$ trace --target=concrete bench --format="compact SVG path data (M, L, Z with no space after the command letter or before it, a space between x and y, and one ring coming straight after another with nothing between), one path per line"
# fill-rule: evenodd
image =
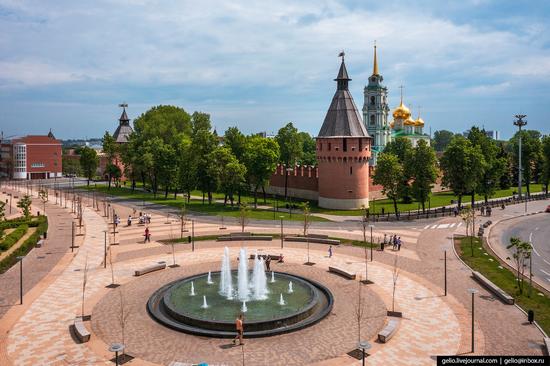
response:
M336 239L329 239L328 236L323 238L309 235L307 237L305 236L286 236L283 241L303 242L318 243L323 244L338 245L340 244L340 240Z
M546 337L544 338L544 342L546 350L546 354L550 356L550 338Z
M479 272L473 271L472 276L481 284L486 288L493 293L502 301L506 304L513 305L514 303L514 298L508 294L498 287Z
M163 264L157 264L147 267L137 270L135 270L135 276L139 276L152 272L164 269L166 268L166 263L161 263Z
M243 235L240 233L238 233L242 235L237 235L234 232L233 234L221 236L217 238L217 241L272 241L273 236L263 235Z
M399 323L400 322L396 319L390 319L388 323L378 334L378 341L382 343L385 343L390 340L392 336L396 333Z
M341 268L337 267L329 266L329 272L332 272L340 275L349 279L355 280L356 278L356 273L354 272L350 272Z
M280 259L280 255L276 255L268 254L266 255L262 254L257 255L261 258L262 258L265 260L267 256L273 261L279 261ZM255 254L251 254L248 258L252 260L255 259Z
M90 333L84 325L83 320L79 317L75 319L73 326L74 333L77 339L82 343L88 342L90 338Z
M252 233L250 232L233 232L235 233L230 233L229 236L252 236Z

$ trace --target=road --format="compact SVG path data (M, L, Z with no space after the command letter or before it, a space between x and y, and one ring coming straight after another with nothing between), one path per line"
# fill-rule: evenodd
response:
M518 237L525 241L531 241L533 248L532 264L533 268L533 275L539 279L546 285L550 285L550 245L549 241L550 237L550 214L538 214L511 221L510 225L502 233L500 243L504 246L509 243L511 237ZM509 254L512 259L512 250L508 250Z

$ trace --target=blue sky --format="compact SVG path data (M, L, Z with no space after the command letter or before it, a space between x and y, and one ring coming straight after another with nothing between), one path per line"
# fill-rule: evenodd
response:
M389 99L392 109L399 103L399 85L404 84L405 102L416 114L419 106L428 128L463 131L474 123L499 130L506 139L513 133L513 114L528 114L529 127L549 134L547 111L550 105L550 3L544 0L380 1L306 1L294 0L268 1L98 0L91 2L68 0L0 0L0 128L5 135L46 133L50 127L59 138L99 137L106 130L114 131L120 111L117 103L127 101L129 118L135 118L152 106L160 104L176 104L191 112L197 110L210 113L218 132L235 125L247 133L262 131L274 132L290 120L300 129L317 135L335 88L334 78L339 66L338 53L344 48L349 73L353 80L350 89L359 108L363 105L362 90L372 70L372 47L375 39L378 45L380 70L389 89Z

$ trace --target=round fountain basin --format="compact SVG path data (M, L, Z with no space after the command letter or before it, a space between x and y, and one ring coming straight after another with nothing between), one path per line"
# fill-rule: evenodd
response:
M220 272L211 272L213 284L207 284L207 273L181 279L165 285L154 293L149 300L147 306L149 313L159 322L174 329L189 333L217 337L233 337L235 333L235 319L242 311L242 302L236 293L229 299L219 293ZM329 313L332 308L333 300L332 293L322 285L299 276L279 272L275 272L275 282L271 284L271 273L268 273L268 293L265 299L255 301L252 290L246 305L248 310L244 314L244 331L246 337L261 337L294 331L316 323ZM237 271L232 271L233 282L236 288ZM191 281L194 286L195 296L191 296ZM203 308L203 297L205 295L208 307ZM289 282L292 282L293 292L289 294ZM282 293L285 304L281 305L279 301Z

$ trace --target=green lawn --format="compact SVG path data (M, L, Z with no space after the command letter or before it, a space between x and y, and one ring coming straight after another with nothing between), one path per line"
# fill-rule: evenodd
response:
M544 329L547 334L550 333L550 299L547 295L541 296L536 288L531 289L527 280L525 280L523 294L519 293L517 281L514 273L505 268L499 268L500 264L497 259L492 256L483 249L478 238L474 238L474 257L471 256L470 238L465 238L460 239L460 257L472 268L481 273L496 285L509 294L514 297L517 304L526 311L531 310L535 311L535 319L540 326ZM530 290L532 291L530 298L529 296Z
M184 200L180 197L174 199L173 194L169 194L166 200L163 194L158 194L156 199L152 193L139 190L132 192L130 188L122 187L112 187L109 189L104 185L99 185L95 186L90 185L89 187L82 187L87 190L94 191L115 196L129 198L136 200L138 205L140 200L174 207L181 208ZM189 211L204 213L221 216L235 217L239 217L239 210L236 205L232 208L229 204L225 206L221 203L216 203L208 204L206 200L203 205L202 200L192 199L186 206ZM249 197L243 197L242 202L246 203L250 209L249 212L249 219L279 220L282 215L284 220L303 221L303 215L299 213L292 213L292 214L270 210L253 209L253 198ZM319 217L311 216L311 221L329 221ZM263 200L258 200L258 205L263 205Z
M430 204L426 203L426 209L429 207L433 208L437 207L448 206L451 204L451 200L457 201L458 197L451 192L438 192L431 195ZM383 207L385 213L394 213L393 203L390 199L371 200L370 207L370 213L381 213ZM312 212L323 213L325 214L351 216L358 216L362 215L362 210L335 210L323 209L316 206L312 208ZM398 209L400 212L421 209L421 206L416 202L408 204L400 203L398 201ZM517 190L516 188L508 188L510 189L498 190L492 198L511 197L513 192ZM530 189L531 193L543 192L543 184L531 184ZM463 203L468 204L471 200L471 196L463 196ZM479 201L484 199L484 196L476 195L475 200Z

